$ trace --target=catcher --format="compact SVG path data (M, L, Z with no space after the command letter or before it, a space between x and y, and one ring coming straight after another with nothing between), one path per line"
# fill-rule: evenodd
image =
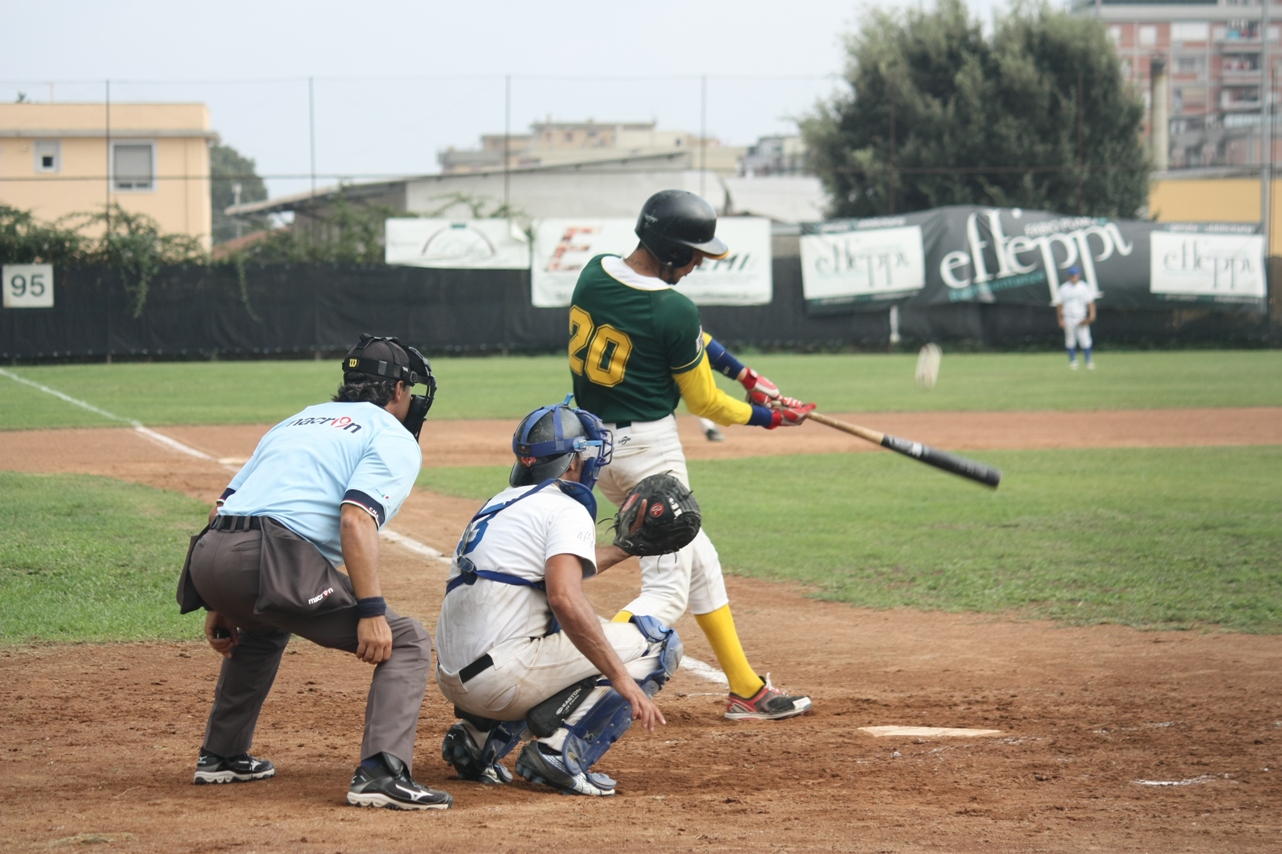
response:
M511 486L488 501L469 523L456 549L436 630L438 685L460 719L445 735L441 755L466 780L502 784L514 778L500 760L517 745L527 728L534 737L519 754L515 771L526 779L569 794L613 796L616 782L591 768L636 719L649 731L666 720L651 698L677 669L683 648L675 632L649 617L639 616L628 623L602 621L581 589L583 581L632 555L676 551L694 538L700 523L698 505L676 478L661 475L637 486L616 519L618 534L612 545L596 545L594 482L612 455L612 437L592 413L570 407L568 403L542 407L524 418L514 434Z

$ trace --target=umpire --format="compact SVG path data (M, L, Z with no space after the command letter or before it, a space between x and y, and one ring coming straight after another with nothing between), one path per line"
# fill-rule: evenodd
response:
M396 515L416 479L422 459L417 437L436 388L427 359L395 339L364 336L343 360L343 382L332 401L309 407L270 429L211 511L209 526L194 541L177 590L182 613L206 607L205 635L224 659L194 779L195 784L242 782L275 776L273 763L249 755L259 712L272 685L291 633L323 646L343 650L376 667L368 696L361 759L347 796L348 804L416 810L450 808L451 795L416 784L411 776L417 722L430 669L430 637L418 620L399 616L384 603L379 576L379 528ZM411 394L418 382L426 385L426 395ZM347 575L334 568L346 563Z

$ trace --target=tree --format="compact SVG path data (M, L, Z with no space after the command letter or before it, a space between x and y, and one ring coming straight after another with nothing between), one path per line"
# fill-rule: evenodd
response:
M1018 2L1009 13L997 19L992 36L986 36L960 0L938 0L934 10L916 9L903 14L874 10L865 16L861 30L847 37L849 92L839 94L802 120L803 135L811 150L812 164L832 199L830 214L837 217L873 217L959 203L1032 208L1086 215L1132 217L1146 203L1149 165L1140 135L1144 107L1122 78L1120 65L1101 22Z
M163 265L208 263L208 257L199 240L188 235L162 233L157 222L145 214L127 211L114 203L98 212L69 214L52 223L45 223L35 218L30 212L0 204L0 259L5 263L49 263L59 265L97 264L118 269L131 302L131 316L140 317L145 306L151 280Z
M263 201L268 198L268 192L262 180L256 173L256 164L254 160L243 156L233 146L216 144L210 148L211 197L212 213L212 239L214 244L222 243L237 237L237 222L242 234L271 228L267 216L230 217L224 213L226 208L236 203L235 185L240 184L240 203Z

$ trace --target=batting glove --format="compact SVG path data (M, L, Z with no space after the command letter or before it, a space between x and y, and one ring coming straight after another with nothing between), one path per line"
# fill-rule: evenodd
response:
M771 408L794 408L806 405L801 400L794 398L783 396L776 391L776 395L772 397L763 392L757 391L750 391L748 395L749 402L756 405Z
M773 416L772 425L767 429L774 429L780 426L796 426L802 423L817 406L813 403L803 403L789 398L795 405L787 406L773 409Z
M777 386L771 381L750 368L746 368L744 375L739 381L751 395L761 394L772 400L777 400L780 396L780 392Z

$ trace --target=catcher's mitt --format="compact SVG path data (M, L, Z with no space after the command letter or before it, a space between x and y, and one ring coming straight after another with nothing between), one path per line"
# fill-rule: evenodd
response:
M615 518L616 534L614 544L631 555L650 556L666 554L678 551L694 539L701 527L701 511L691 491L669 472L645 477L631 490Z

